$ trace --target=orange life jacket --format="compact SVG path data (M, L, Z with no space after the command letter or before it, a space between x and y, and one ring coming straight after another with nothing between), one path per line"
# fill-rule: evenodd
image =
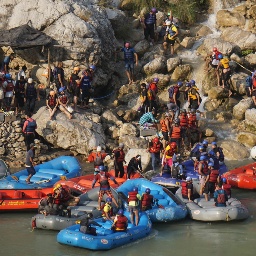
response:
M180 126L183 127L188 127L188 117L185 115L180 115Z
M126 230L127 228L127 218L124 216L122 216L118 215L117 217L117 221L115 223L115 227L119 229L120 230Z
M188 127L191 128L197 128L197 121L196 114L189 114L188 119Z
M177 139L181 138L181 127L179 126L173 126L172 129L171 138L173 138Z
M130 191L132 192L128 192L129 197L128 198L128 202L134 201L138 202L138 200L137 196L138 192L136 191Z
M168 128L166 124L166 118L161 120L160 119L161 131L164 132L168 132ZM169 123L169 119L167 119L168 121Z
M152 205L153 201L153 196L149 194L145 193L146 194L143 194L141 201L142 206L143 206L147 207Z
M150 146L149 152L152 153L159 153L161 149L161 143L160 142L156 143L153 142L153 144L151 148Z
M216 183L217 181L217 179L219 175L219 171L217 170L211 170L209 178L209 182L211 182Z
M182 196L187 197L188 197L188 193L187 182L183 181L181 184L181 188L182 186L181 190Z
M254 76L252 79L252 86L255 91L256 89L256 78Z

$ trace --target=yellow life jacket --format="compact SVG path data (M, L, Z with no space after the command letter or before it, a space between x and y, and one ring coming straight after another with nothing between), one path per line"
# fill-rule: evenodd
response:
M199 89L195 86L194 86L189 90L188 95L192 100L196 100L198 98L197 95Z
M225 58L221 60L221 63L224 69L230 68L229 67L229 62L228 58Z

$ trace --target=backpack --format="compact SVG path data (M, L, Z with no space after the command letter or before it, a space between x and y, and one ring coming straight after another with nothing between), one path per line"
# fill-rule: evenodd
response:
M169 94L169 98L172 99L173 98L174 90L174 86L170 87L168 90Z
M252 87L252 77L251 76L247 76L245 81L246 83L246 87Z
M225 193L219 193L218 191L217 203L220 204L225 204L226 202L226 200Z

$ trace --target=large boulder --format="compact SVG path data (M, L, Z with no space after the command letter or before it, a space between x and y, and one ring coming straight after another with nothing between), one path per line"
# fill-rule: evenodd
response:
M245 99L241 100L238 104L234 106L233 111L233 115L235 119L242 120L244 119L246 110L252 107L253 103L252 99L250 98Z
M192 71L192 67L188 64L184 64L186 65L180 65L176 67L172 74L171 79L175 81L180 80L185 81L183 80L187 80L189 76Z
M161 57L156 58L148 63L143 67L144 72L148 75L155 74L153 73L158 73L159 71L159 73L163 72L166 68L166 61L165 57L161 56Z
M131 148L135 148L142 149L142 148L146 149L147 147L148 141L143 138L138 137L130 135L122 135L124 136L120 136L119 141L120 142L124 143L126 147Z
M192 48L192 47L194 44L196 40L194 37L186 37L182 40L181 44L184 48L188 49Z
M137 54L141 55L145 53L149 48L150 46L148 41L147 40L143 40L139 42L134 46L134 48Z
M239 132L237 135L237 140L244 145L251 148L252 146L253 148L256 144L256 134L249 132Z
M209 98L205 101L204 108L204 109L211 112L211 111L215 110L220 106L222 101L221 100L213 99L209 99Z
M224 89L220 86L216 86L218 87L213 87L208 91L208 95L209 99L222 99L227 97L228 95L228 94L227 90Z
M208 35L213 33L211 29L207 26L203 26L197 31L196 36L203 37L207 36Z
M223 152L225 156L226 159L231 160L241 160L249 157L249 155L250 155L248 150L244 145L239 142L232 140L225 140L227 141L223 141L220 146L223 148Z
M124 123L120 128L120 136L127 135L137 136L136 135L136 128L133 124L129 123Z
M149 166L151 157L150 159L150 153L148 153L146 149L130 148L125 157L125 159L127 163L128 164L132 157L135 157L137 155L141 155L141 159L142 167L143 171L147 169Z
M248 54L245 58L245 59L251 66L255 66L256 64L256 54L254 53L250 53L252 54Z
M147 77L146 80L147 83L152 83L150 82L154 79L152 78L158 78L159 80L158 84L158 88L160 88L160 89L165 87L169 85L170 81L170 76L167 74L154 74L152 75Z
M182 62L181 58L177 57L173 57L175 58L169 58L167 61L167 70L168 72L172 72L175 68L181 64Z
M67 149L80 154L87 154L94 146L101 145L105 145L106 139L101 125L99 116L91 113L86 112L82 112L73 114L73 118L69 121L63 112L57 111L57 114L55 116L55 120L51 121L49 119L49 112L44 108L46 107L41 107L38 111L33 117L37 123L37 128L36 132L41 136L48 142L58 148Z
M231 87L232 91L234 91L239 94L242 95L244 95L246 93L245 88L245 84L246 86L245 82L246 78L248 75L245 73L240 72L238 73L234 73L231 77Z
M218 26L223 27L243 26L242 27L245 25L245 18L241 13L237 12L232 12L228 10L221 10L217 12L216 18L217 18L216 22Z

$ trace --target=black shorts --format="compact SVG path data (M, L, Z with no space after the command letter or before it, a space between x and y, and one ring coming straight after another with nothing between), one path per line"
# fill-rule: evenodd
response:
M174 46L175 42L175 38L174 40L172 40L167 37L166 40L166 42L172 46Z
M252 91L251 97L252 96L256 97L256 90Z
M207 182L207 184L206 184L204 192L207 194L209 193L213 194L215 191L215 182Z
M80 97L81 93L80 91L80 87L75 87L73 90L73 95L76 97Z
M169 139L168 132L162 132L163 137L165 141L169 141Z
M28 174L30 175L34 175L36 172L33 166L31 167L26 167L27 169Z

